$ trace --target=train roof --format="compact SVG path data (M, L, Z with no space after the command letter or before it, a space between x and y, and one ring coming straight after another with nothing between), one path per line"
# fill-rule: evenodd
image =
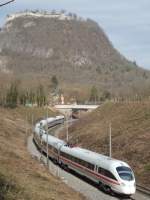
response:
M94 164L98 166L104 166L106 168L113 167L115 168L119 166L128 166L128 164L122 161L118 160L115 159L92 151L78 147L74 147L72 148L65 146L64 145L61 149L61 151L62 151L76 157L84 160L90 163ZM109 162L109 167L108 165Z
M48 135L48 143L58 149L59 148L61 147L61 151L73 156L84 160L88 162L98 166L102 166L106 168L112 167L112 165L115 169L118 166L125 166L129 167L128 164L122 161L111 158L107 156L102 155L92 151L78 147L74 147L72 148L66 145L66 142L55 137L50 135ZM64 119L64 118L63 114L62 116L51 117L44 120L41 120L40 123L37 123L35 129L36 133L39 134L40 134L40 127L42 123L42 129L47 122L49 123L54 121L58 119ZM46 131L45 132L43 128L42 133L43 133L42 138L45 142L47 142L47 138Z
M64 116L63 115L59 115L61 116L52 117L41 120L40 122L35 125L40 127L41 125L42 127L46 126L47 122L48 124L56 120L64 119Z
M50 123L56 120L56 118L52 117L48 118L47 118L40 121L40 123L43 127L44 126L48 123Z
M35 133L39 135L40 135L40 132L41 130L43 135L45 132L44 128L42 127L44 126L41 127L40 123L37 123L34 129Z
M55 117L56 120L60 119L64 119L64 116L62 115L58 116Z
M50 144L50 145L55 147L58 148L61 146L66 144L66 142L62 140L60 140L60 139L50 135L48 135L48 144ZM42 138L46 143L47 141L47 136L45 133L42 137Z

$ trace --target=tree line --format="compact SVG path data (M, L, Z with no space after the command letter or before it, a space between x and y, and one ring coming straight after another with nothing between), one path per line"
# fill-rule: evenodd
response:
M54 97L55 101L53 102L54 101L50 97L60 96L62 93L61 89L59 87L59 82L56 76L55 75L51 77L46 93L46 87L41 84L39 84L36 88L24 89L20 87L21 83L21 82L16 80L7 85L1 85L0 88L0 106L12 108L14 108L20 105L23 106L32 106L34 105L38 107L42 107L46 105L51 102L52 103L56 103L56 99ZM98 90L96 86L92 86L89 93L85 98L84 96L84 100L80 101L80 94L76 95L76 99L75 97L76 102L84 104L84 103L97 104L98 104L107 100L114 100L115 102L122 101L120 102L126 101L130 99L130 101L140 100L140 101L145 97L137 95L134 98L130 97L131 98L123 97L112 97L112 95L108 90L102 91Z
M21 89L20 84L21 86L21 81L19 80L14 80L16 81L12 81L7 87L6 85L2 87L2 85L1 84L0 91L0 106L14 108L18 106L19 105L25 106L27 105L31 105L31 106L35 105L39 107L42 107L48 104L48 92L46 92L45 87L41 84L39 84L36 88L32 89ZM48 90L50 90L52 94L53 93L57 92L59 83L57 77L54 75L53 75L50 80L50 84L48 86Z
M0 88L0 106L14 108L20 105L23 106L27 106L25 105L31 106L35 105L39 107L40 107L44 106L48 104L48 95L45 90L44 86L41 84L39 84L36 88L32 89L20 89L20 81L13 81L6 87L8 88ZM106 91L101 95L99 93L96 87L94 86L93 86L90 91L89 97L88 100L89 103L95 103L95 104L101 101L105 101L106 99L110 99L111 97L110 93ZM60 85L56 76L52 76L49 86L48 86L51 92L54 96L59 94L60 93L58 85ZM76 100L78 101L78 96Z
M33 105L35 104L39 107L41 107L47 104L47 98L46 93L44 89L43 85L40 84L37 88L33 90L34 89L28 89L24 90L19 88L19 85L17 81L14 81L9 85L7 89L1 89L0 94L0 105L4 107L8 107L13 108L17 107L18 105L22 105L24 106L29 104Z
M108 100L112 99L111 98L111 93L110 92L106 90L100 93L96 87L97 86L92 86L90 91L89 102L93 103L94 104L98 104L96 103L102 102Z

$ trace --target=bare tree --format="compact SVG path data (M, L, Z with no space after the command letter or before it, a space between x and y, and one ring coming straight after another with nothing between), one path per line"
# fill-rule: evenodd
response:
M12 0L8 1L4 3L0 3L0 7L4 6L15 1L16 0Z

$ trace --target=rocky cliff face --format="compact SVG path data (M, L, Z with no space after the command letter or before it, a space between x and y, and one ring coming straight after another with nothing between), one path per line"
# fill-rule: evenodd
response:
M62 81L69 83L73 82L88 85L96 85L103 88L120 91L121 91L124 84L127 90L132 86L140 86L143 81L146 85L149 84L150 73L139 68L134 64L126 60L112 45L103 31L96 22L88 19L86 20L79 18L75 15L66 15L62 13L55 13L23 12L25 13L20 13L9 16L5 24L0 33L0 66L1 64L0 70L11 72L17 73L17 75L22 74L37 74L50 76L54 74Z

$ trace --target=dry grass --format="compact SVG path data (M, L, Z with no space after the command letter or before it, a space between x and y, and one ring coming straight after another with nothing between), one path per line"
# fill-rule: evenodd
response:
M68 200L72 199L79 200L84 198L80 194L76 193L71 189L70 189L63 183L57 178L49 174L43 165L40 165L37 161L32 159L28 153L24 142L25 136L25 123L24 118L25 120L26 112L30 115L30 109L25 109L20 108L15 110L0 109L0 199L3 200L7 199L22 200L26 199L35 200L59 200L57 199ZM43 111L39 110L35 110L41 116ZM36 118L39 117L37 113ZM31 126L28 124L29 128Z
M138 182L144 185L150 186L150 103L134 103L124 104L126 103L119 104L107 103L99 108L95 111L79 121L69 129L70 136L72 143L77 143L81 146L92 150L100 153L108 155L109 149L109 136L108 138L109 130L109 124L111 120L112 126L112 151L113 157L123 160L128 162L135 171L136 177Z

